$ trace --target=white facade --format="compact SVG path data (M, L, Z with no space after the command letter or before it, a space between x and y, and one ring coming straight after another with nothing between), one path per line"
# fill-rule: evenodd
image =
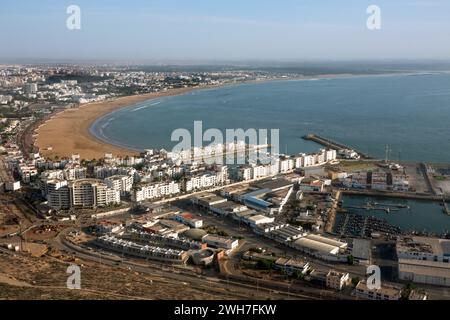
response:
M105 179L105 182L108 187L119 191L121 195L125 195L127 193L131 191L133 184L133 178L132 176L122 175L114 175L116 176L112 176Z
M216 186L219 186L227 183L227 178L228 178L226 170L222 170L217 172L209 172L191 177L185 181L184 188L185 191L188 192Z
M450 240L446 239L431 238L425 237L405 237L398 240L396 245L397 255L399 259L410 259L426 261L430 261L447 263L450 268Z
M337 290L342 290L344 286L346 286L348 283L350 279L349 273L343 273L331 270L330 270L326 278L326 283L327 287Z
M105 183L95 179L84 179L82 180L78 180L70 184L69 189L70 189L71 205L75 207L99 207L111 205L116 204L120 204L120 191L108 188Z
M166 196L174 195L180 193L180 184L173 181L167 183L155 183L147 185L139 186L134 190L133 195L134 201L140 202L140 201L156 199Z
M202 242L207 244L209 246L215 248L221 248L229 250L231 250L235 249L238 245L238 241L237 239L233 239L222 237L209 235L205 235L202 239Z
M47 198L48 195L54 191L68 184L66 180L50 179L48 180L41 180L40 183L40 187L42 195Z
M87 176L87 169L83 167L78 167L74 168L71 168L63 170L64 179L71 181L81 179L85 179Z

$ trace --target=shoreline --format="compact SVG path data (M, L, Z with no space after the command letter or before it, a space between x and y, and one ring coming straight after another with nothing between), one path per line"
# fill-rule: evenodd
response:
M120 145L99 137L91 131L91 127L104 116L122 109L131 107L136 104L155 99L172 96L181 95L195 91L216 89L236 85L259 83L274 81L301 80L303 78L282 78L278 79L252 80L235 83L230 83L219 85L170 89L162 92L155 92L137 95L118 97L103 101L86 103L76 107L57 112L38 125L32 134L35 136L34 147L40 154L46 158L52 159L69 157L73 154L79 154L81 159L91 160L103 158L106 153L111 153L116 156L121 157L138 155L140 151L136 148Z
M104 101L88 103L56 113L39 125L34 132L35 140L34 145L39 150L40 154L47 158L60 158L69 157L73 154L79 154L81 159L98 159L104 157L105 153L112 153L116 156L128 156L137 155L138 151L115 145L106 142L93 135L90 131L90 127L100 118L110 113L129 106L152 99L183 94L196 90L206 89L211 87L193 87L189 88L170 89L163 92L156 92L138 95L119 97Z
M91 128L100 119L109 114L145 101L164 97L180 95L199 90L215 89L225 87L237 85L260 83L275 81L296 81L320 79L348 78L362 76L367 76L371 77L395 75L400 76L408 75L411 73L386 73L388 74L366 75L342 74L309 76L296 78L284 78L244 81L236 83L229 83L221 85L214 85L199 87L194 87L170 89L163 92L156 92L137 95L118 97L104 101L87 103L76 107L57 112L48 118L35 129L33 135L36 137L34 141L34 146L44 157L53 159L69 157L73 154L79 154L81 159L98 159L104 157L105 153L111 153L116 156L120 157L137 155L141 151L131 146L125 146L102 138L92 132Z

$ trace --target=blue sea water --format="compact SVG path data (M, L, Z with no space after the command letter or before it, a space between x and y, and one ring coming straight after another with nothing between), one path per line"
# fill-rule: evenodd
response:
M450 162L450 74L419 74L408 75L365 76L314 80L290 80L236 85L213 89L195 91L182 95L151 100L116 111L97 120L91 128L91 132L100 138L114 144L140 149L151 148L162 148L171 149L177 142L170 141L172 131L178 128L185 128L193 132L193 122L199 120L203 121L203 129L218 128L222 130L230 128L280 129L280 151L292 154L300 152L315 152L320 146L300 138L307 133L315 133L352 146L375 157L384 158L386 144L391 148L390 158L411 161Z

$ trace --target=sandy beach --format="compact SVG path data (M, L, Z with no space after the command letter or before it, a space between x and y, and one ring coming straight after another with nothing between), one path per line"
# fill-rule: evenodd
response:
M36 129L36 139L35 143L42 155L48 158L63 157L68 157L73 154L80 154L81 159L98 159L102 157L107 153L112 153L117 156L135 155L136 151L115 146L104 142L98 139L89 132L89 129L96 119L115 110L150 99L181 94L200 89L198 88L183 88L168 90L164 92L150 93L141 95L122 97L112 100L85 104L78 107L60 112L55 115Z

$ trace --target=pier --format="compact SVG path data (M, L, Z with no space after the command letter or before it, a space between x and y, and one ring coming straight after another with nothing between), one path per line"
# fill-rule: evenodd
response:
M326 224L325 229L326 232L332 233L335 222L337 211L339 204L340 198L341 200L342 192L339 190L337 190L334 196L335 201L331 209L329 210Z
M373 159L372 157L365 153L359 151L352 147L332 140L327 138L325 138L315 134L309 134L307 135L302 137L302 139L315 142L328 148L338 150L346 149L353 150L360 155L362 159Z
M448 206L448 204L445 200L445 198L443 198L443 209L444 213L450 216L450 210Z

